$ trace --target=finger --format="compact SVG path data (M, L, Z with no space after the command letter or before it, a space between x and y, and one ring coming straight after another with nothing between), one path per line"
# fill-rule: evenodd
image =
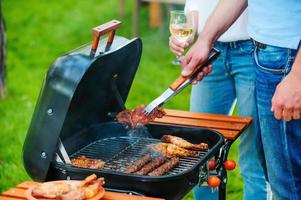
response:
M282 118L282 111L283 109L279 106L275 106L273 107L274 117L279 120Z
M176 45L171 42L170 41L169 45L172 52L176 52L177 56L178 55L180 54L181 56L184 51L184 49L183 48Z
M185 66L183 66L182 75L182 76L186 77L184 76L189 76L193 70L198 64L198 63L197 59L193 58L192 58L189 63Z
M207 76L209 73L209 69L207 65L205 68L204 66L202 70L204 74L204 76Z
M285 121L289 121L292 120L293 114L293 110L291 109L284 109L283 108L282 117Z
M172 36L171 35L170 40L173 44L182 48L186 48L190 45L189 44L188 42L181 42L174 37Z
M198 73L197 77L194 79L197 81L199 81L203 79L204 75L204 74L205 73L202 72Z
M301 110L299 109L294 109L293 114L293 119L295 120L300 119Z
M193 80L192 83L194 85L195 85L199 82L197 80Z
M183 58L182 61L182 69L186 66L187 66L190 61L191 61L192 57L192 54L190 49Z
M213 72L212 71L212 65L208 65L209 73Z

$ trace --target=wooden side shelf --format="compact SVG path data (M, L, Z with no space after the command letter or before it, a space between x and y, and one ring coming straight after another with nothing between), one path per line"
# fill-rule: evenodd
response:
M166 114L163 118L159 118L154 121L155 123L166 124L176 125L189 126L207 128L215 130L223 134L226 139L232 141L236 140L245 129L250 125L252 121L252 117L244 117L230 116L215 114L210 114L190 112L186 111L174 110L165 109Z
M0 196L0 200L24 200L26 199L25 194L26 190L38 184L37 182L27 181L16 186L16 188L9 189L9 190L5 192ZM105 194L102 200L164 200L159 198L154 198L141 196L131 195L113 192L105 192Z

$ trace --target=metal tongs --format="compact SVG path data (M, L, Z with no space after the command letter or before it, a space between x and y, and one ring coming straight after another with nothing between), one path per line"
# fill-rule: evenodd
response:
M213 48L210 52L209 55L208 60L201 65L196 68L195 69L190 75L186 76L185 77L181 76L174 81L165 92L155 99L149 104L147 105L143 111L144 115L149 115L154 109L162 107L168 100L175 96L191 83L196 77L198 73L202 68L204 66L206 66L212 63L220 54L220 53L217 49Z

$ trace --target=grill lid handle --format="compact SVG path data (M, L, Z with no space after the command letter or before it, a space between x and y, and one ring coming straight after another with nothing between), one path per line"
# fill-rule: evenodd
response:
M111 21L93 28L92 30L93 40L90 53L90 57L93 58L95 57L95 53L96 53L99 41L101 36L106 35L104 34L109 33L109 35L105 49L105 51L108 51L110 49L111 45L113 42L116 30L117 29L121 26L121 22L117 20L113 20Z

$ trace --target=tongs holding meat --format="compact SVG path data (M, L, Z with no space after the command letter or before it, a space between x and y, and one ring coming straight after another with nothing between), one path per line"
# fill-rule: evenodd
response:
M176 95L189 85L196 77L198 73L202 68L204 66L206 66L210 64L218 57L220 53L217 49L213 48L210 53L207 61L201 65L194 69L194 71L189 75L185 77L181 76L174 81L164 93L163 93L149 104L147 105L143 111L144 115L148 115L155 109L161 107L171 98Z

